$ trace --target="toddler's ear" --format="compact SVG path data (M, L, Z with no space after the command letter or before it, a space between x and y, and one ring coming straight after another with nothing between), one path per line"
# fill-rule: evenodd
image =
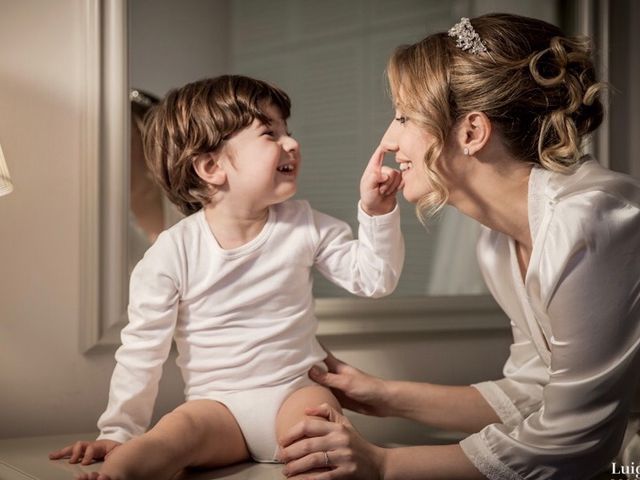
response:
M222 186L226 181L226 174L219 164L218 157L210 152L199 156L194 162L193 166L198 176L206 182L215 186Z

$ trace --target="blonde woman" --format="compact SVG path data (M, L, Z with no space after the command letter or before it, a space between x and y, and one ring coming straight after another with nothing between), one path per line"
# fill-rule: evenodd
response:
M640 184L627 176L611 172L580 152L582 141L602 123L603 111L587 41L566 37L558 28L543 21L511 15L497 14L462 20L449 31L432 35L413 45L400 47L389 60L388 73L396 114L380 144L394 154L403 171L404 195L425 219L447 203L483 224L477 248L480 266L491 293L511 319L514 341L501 379L468 386L450 386L388 381L373 377L328 356L329 373L312 369L311 378L333 389L344 407L369 415L405 417L438 428L471 433L460 444L386 449L371 445L357 433L347 419L328 405L307 410L307 414L329 418L333 423L305 418L287 433L280 452L285 475L314 480L351 478L364 479L559 479L620 478L620 473L638 463L638 380L640 369Z

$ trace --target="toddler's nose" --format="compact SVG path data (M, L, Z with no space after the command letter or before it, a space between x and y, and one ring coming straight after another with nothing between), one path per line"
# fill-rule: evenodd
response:
M300 150L299 149L299 143L292 137L288 135L284 136L283 136L281 141L282 147L286 152L291 152Z

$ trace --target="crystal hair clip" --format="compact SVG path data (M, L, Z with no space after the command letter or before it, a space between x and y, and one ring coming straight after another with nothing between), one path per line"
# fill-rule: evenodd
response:
M478 34L473 27L468 17L462 17L459 22L452 27L448 32L448 36L456 38L456 46L464 51L469 51L473 54L487 53L488 51Z

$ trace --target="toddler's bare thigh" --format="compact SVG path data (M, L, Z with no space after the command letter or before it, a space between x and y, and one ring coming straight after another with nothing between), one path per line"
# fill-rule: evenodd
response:
M175 415L189 425L198 440L195 446L194 459L190 466L201 467L216 467L228 465L249 459L249 453L241 430L235 418L226 406L214 400L203 399L189 401L177 407L170 415Z
M304 408L317 406L324 403L328 403L341 413L341 408L339 402L328 388L318 385L313 385L301 388L290 394L281 406L276 419L276 431L278 440L293 426L305 417Z

